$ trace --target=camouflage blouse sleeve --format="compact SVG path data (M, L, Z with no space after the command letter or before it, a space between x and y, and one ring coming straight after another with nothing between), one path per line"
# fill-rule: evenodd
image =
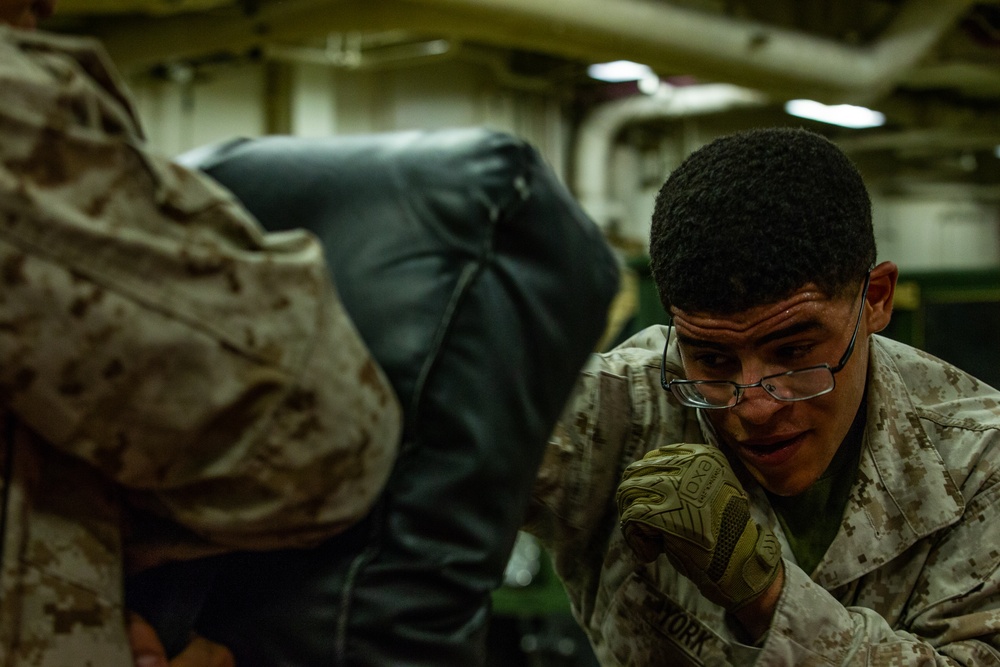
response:
M228 194L201 177L147 153L133 112L98 47L89 41L0 29L0 395L3 404L55 447L83 459L135 493L138 501L216 543L245 549L313 543L354 522L367 511L389 473L399 434L399 408L384 375L370 356L331 287L319 243L305 232L266 236Z
M534 487L532 511L526 528L571 554L592 537L602 540L619 524L613 499L625 467L659 445L700 437L696 420L686 418L677 404L671 404L659 385L659 362L665 335L660 327L652 327L637 334L610 352L593 356L582 372L576 388L551 437Z

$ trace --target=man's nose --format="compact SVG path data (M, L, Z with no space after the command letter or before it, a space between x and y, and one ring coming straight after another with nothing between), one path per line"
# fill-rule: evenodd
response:
M759 385L745 389L739 402L731 409L740 420L756 425L762 425L766 423L780 410L788 403L780 401L772 396Z
M772 375L781 370L773 367L754 357L749 357L740 360L739 373L741 377L737 381L742 384L746 385L758 383L762 378Z

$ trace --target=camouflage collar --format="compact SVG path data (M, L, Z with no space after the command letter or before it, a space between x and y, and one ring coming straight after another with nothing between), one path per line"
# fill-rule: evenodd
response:
M921 424L920 415L902 375L879 337L872 337L869 377L868 420L857 477L852 489L841 528L813 576L815 580L829 590L854 580L894 559L917 541L955 522L964 510L964 499L941 457L935 443Z

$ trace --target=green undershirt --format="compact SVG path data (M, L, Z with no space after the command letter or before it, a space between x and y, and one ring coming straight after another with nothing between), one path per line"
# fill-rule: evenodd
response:
M854 480L857 472L864 432L866 409L864 400L851 428L827 469L811 487L797 496L783 497L768 493L769 500L784 531L799 566L807 573L812 573L823 557L838 531Z

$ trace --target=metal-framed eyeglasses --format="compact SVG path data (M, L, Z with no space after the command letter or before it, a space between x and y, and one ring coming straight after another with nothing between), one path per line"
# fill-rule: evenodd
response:
M791 402L807 400L832 392L836 386L835 375L844 368L853 353L864 309L870 278L870 271L865 280L856 323L849 344L837 364L831 367L828 363L783 372L763 377L754 383L744 384L723 380L696 380L676 379L668 381L666 374L666 359L672 325L668 330L661 360L661 387L675 396L679 402L686 406L704 409L714 409L731 408L739 402L747 389L759 386L772 397L780 401Z

